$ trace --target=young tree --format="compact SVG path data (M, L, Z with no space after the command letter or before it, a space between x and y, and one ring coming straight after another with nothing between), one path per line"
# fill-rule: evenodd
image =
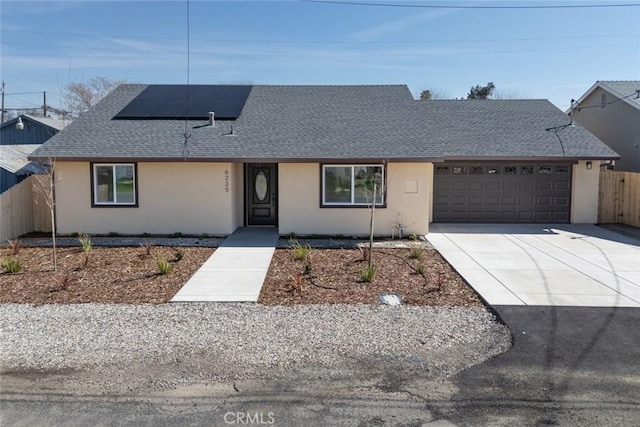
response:
M471 88L467 96L467 99L489 99L495 89L495 86L493 82L488 82L486 86L477 85Z
M71 112L72 116L77 116L81 113L89 110L124 81L116 80L111 80L104 77L94 77L85 82L74 82L67 85L64 91L64 99L67 110Z
M57 271L57 256L56 233L55 197L55 161L50 158L45 162L40 162L40 164L45 173L40 175L36 175L33 180L34 192L40 196L40 200L44 203L49 210L50 216L51 233L52 241L52 258L54 271Z
M426 89L421 92L420 99L423 100L432 100L443 99L447 99L448 97L444 92L437 90Z

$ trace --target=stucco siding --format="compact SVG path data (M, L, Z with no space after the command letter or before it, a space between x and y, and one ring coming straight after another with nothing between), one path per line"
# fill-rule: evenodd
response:
M575 109L572 114L575 121L588 130L608 145L620 155L621 159L616 161L615 170L640 172L640 110L622 101L608 104L603 108L600 106L602 102L602 95L606 94L606 103L618 100L618 98L598 86L581 104L591 108Z
M586 223L593 224L597 222L598 214L599 169L598 162L592 162L592 169L587 169L587 161L580 161L573 166L572 185L571 212L571 223Z
M242 191L241 183L236 183L233 165L228 163L137 163L138 207L92 207L90 163L86 162L57 162L56 167L56 185L58 232L62 234L77 232L96 234L115 232L123 234L169 234L173 233L196 234L231 234L237 225L232 213L234 191Z
M321 176L319 164L292 163L280 163L279 170L279 233L364 235L368 234L370 213L368 208L320 207ZM375 235L389 235L392 231L392 226L401 220L405 228L404 234L414 233L422 236L427 233L430 220L431 183L433 172L432 163L389 163L386 170L386 189L387 203L386 208L378 208L375 217Z

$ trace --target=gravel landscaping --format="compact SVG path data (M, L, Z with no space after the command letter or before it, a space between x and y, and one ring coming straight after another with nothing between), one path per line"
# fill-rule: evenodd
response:
M99 368L105 373L99 389L106 390L115 383L131 383L137 366L171 366L173 374L162 379L164 386L208 380L275 378L291 376L309 370L325 370L336 375L368 375L391 370L416 370L426 377L445 378L507 350L510 346L510 332L485 309L477 307L429 307L353 305L302 305L290 307L243 304L190 303L158 305L89 304L32 306L21 304L0 304L1 327L0 366L4 374L29 371L50 372Z

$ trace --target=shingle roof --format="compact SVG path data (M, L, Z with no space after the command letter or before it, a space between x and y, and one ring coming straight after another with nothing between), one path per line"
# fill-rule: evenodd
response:
M55 157L59 159L132 159L166 160L187 158L196 160L245 161L339 160L344 159L433 160L464 157L555 158L616 158L616 154L586 130L578 126L559 130L557 135L544 129L568 123L568 117L547 101L481 101L477 100L415 101L406 86L254 86L237 121L218 121L213 129L204 119L187 121L188 145L184 144L185 120L132 120L112 118L144 89L147 85L122 85L91 110L77 119L33 154L37 157ZM232 126L235 136L229 136Z
M19 116L5 122L0 126L3 128L7 126L14 126L18 119L19 118L24 119L28 119L42 124L57 130L62 130L71 121L45 117L40 117L24 114Z
M582 104L585 99L597 88L601 88L612 94L617 98L636 108L640 109L640 98L637 91L640 91L640 80L630 80L626 81L596 81L577 101L576 105Z
M60 130L64 129L65 127L71 121L67 120L58 119L47 117L43 117L31 116L29 115L28 117L35 121L37 121L47 126L51 127L55 129Z
M633 81L598 81L602 86L606 88L613 94L621 98L625 98L630 103L640 109L640 98L637 91L640 91L640 80L635 80Z
M21 175L32 173L41 173L43 170L37 163L28 161L27 158L32 152L40 146L39 144L30 144L28 145L0 145L0 167L14 174Z

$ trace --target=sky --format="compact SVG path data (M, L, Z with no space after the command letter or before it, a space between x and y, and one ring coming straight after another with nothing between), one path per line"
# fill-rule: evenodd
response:
M445 98L464 98L472 86L494 82L498 97L548 99L564 111L598 80L640 80L640 1L623 0L489 1L479 0L383 1L384 5L342 4L307 1L66 1L0 1L0 77L5 83L5 108L30 108L42 105L42 91L47 91L47 104L63 108L63 92L67 84L100 77L132 83L179 84L406 84L417 99L425 88ZM524 6L555 6L551 8L513 8ZM586 5L603 5L608 7L577 7Z

